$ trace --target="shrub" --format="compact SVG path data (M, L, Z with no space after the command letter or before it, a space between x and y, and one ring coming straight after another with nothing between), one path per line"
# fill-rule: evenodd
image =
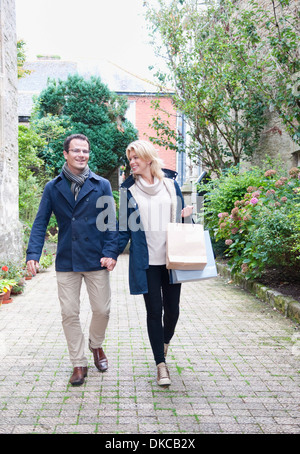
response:
M299 232L300 218L300 169L296 168L291 169L287 177L274 168L266 171L255 168L237 175L231 171L217 182L211 192L207 194L206 206L209 227L214 231L216 240L223 240L227 248L226 252L233 272L243 272L246 278L254 278L260 276L266 268L271 266L294 267L300 267L300 236ZM244 192L245 183L250 181L253 183ZM241 195L244 190L243 196L237 199L237 194Z

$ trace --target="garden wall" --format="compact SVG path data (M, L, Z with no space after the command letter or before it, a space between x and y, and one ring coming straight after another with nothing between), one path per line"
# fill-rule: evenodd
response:
M18 199L18 126L17 103L17 47L15 11L15 0L1 0L0 5L0 118L0 258L5 260L21 258L22 253L21 230L21 226L19 222Z

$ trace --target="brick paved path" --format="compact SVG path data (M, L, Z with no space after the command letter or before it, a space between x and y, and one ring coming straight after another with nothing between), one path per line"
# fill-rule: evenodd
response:
M95 368L89 351L90 366L86 383L81 387L70 387L68 381L72 370L60 321L60 310L56 292L56 282L54 269L40 274L27 284L26 293L14 298L14 302L0 307L0 433L11 434L93 434L225 434L300 434L300 389L299 384L300 334L297 325L250 295L219 278L212 280L183 285L180 321L168 355L168 363L173 384L167 389L158 387L155 380L156 370L146 331L143 297L129 295L127 282L128 256L123 254L111 276L113 295L113 306L104 349L109 359L109 371L101 375ZM83 288L82 297L82 324L87 335L90 316L89 304Z

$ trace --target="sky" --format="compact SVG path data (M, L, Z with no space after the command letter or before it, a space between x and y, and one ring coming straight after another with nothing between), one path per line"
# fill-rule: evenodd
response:
M163 63L155 57L153 48L149 43L150 39L144 14L143 0L15 0L16 8L17 38L24 40L26 44L25 49L26 57L28 61L36 60L37 54L48 55L59 55L62 60L75 61L95 61L108 60L129 71L133 71L139 75L149 77L152 73L147 69L151 65L157 66Z

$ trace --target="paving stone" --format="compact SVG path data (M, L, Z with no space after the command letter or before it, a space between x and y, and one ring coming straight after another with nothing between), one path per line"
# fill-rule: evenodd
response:
M27 283L25 293L14 297L13 303L0 307L0 434L182 434L300 434L299 326L252 295L237 287L230 285L222 278L182 285L181 311L177 329L169 349L167 359L172 381L169 388L159 388L156 383L156 369L147 334L145 309L142 296L130 295L128 289L128 254L120 256L116 269L111 273L112 307L104 348L109 360L109 370L102 375L94 366L92 355L87 348L89 363L88 377L82 387L74 388L68 384L72 369L61 324L60 308L57 296L55 272L52 268L40 274ZM87 339L91 312L84 284L81 295L81 321Z

